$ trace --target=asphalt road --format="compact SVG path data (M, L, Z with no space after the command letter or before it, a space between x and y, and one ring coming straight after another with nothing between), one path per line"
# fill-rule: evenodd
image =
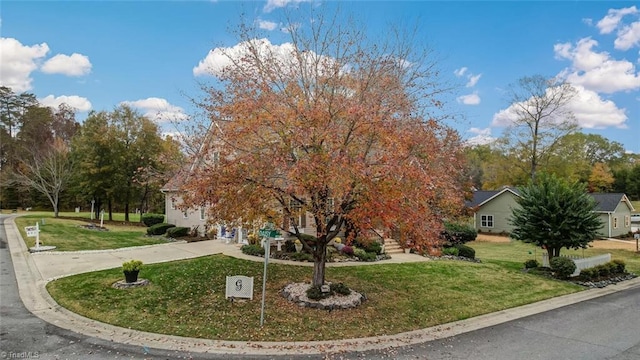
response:
M441 340L381 351L358 352L313 356L284 356L277 359L406 359L451 360L456 359L527 360L531 359L560 360L588 360L592 359L631 360L640 360L640 285L631 289L494 326ZM43 321L26 310L19 296L10 253L7 247L4 219L0 219L0 359L208 359L259 359L267 357L221 355L175 352L114 343L68 331Z

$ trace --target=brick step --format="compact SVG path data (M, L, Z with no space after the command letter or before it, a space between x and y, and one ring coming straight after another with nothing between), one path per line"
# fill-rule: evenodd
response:
M388 238L385 238L384 241L385 247L385 251L386 253L391 255L396 254L400 254L404 252L404 251L400 246L396 240Z

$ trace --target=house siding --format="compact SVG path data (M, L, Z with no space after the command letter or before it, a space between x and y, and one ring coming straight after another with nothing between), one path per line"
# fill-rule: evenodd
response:
M516 196L509 191L505 191L481 206L477 211L475 220L476 228L479 232L504 233L502 232L510 233L513 228L508 219L512 216L512 209L518 206L516 200ZM483 227L481 220L483 215L489 216L493 216L493 227Z
M631 210L625 201L620 201L612 213L600 213L600 218L603 222L603 226L599 231L599 235L603 237L615 237L628 234L631 230L631 222L625 222L625 218L630 219ZM617 221L617 227L614 227L614 222Z
M171 205L174 200L176 205L180 205L182 200L180 194L176 192L165 192L165 207L167 223L172 224L178 227L182 227L195 228L197 225L200 235L204 234L207 221L200 219L200 209L188 209L186 219L183 211L177 208L173 209Z

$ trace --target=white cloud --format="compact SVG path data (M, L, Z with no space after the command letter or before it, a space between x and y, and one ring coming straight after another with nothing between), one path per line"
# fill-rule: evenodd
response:
M91 110L92 106L91 102L87 98L74 95L70 96L62 95L63 96L54 97L53 95L49 95L44 98L38 99L39 103L45 106L56 108L61 104L65 103L81 112L86 112Z
M469 80L467 84L466 85L467 88L475 86L481 77L482 75L483 74L473 75L470 74L468 77Z
M466 95L460 96L457 99L458 102L467 105L476 105L480 104L481 100L476 91L474 93Z
M626 60L615 60L606 52L596 52L591 49L599 44L598 42L590 38L583 38L574 46L568 43L561 44L557 44L553 47L557 58L570 60L572 62L571 67L564 69L559 76L565 79L572 84L584 86L586 89L598 92L610 93L633 90L640 88L640 76L637 72L633 63Z
M184 112L184 111L181 107L170 104L166 99L154 97L133 101L123 101L122 104L137 108L143 111L145 116L158 123L186 120L188 117Z
M0 52L2 55L2 61L0 61L0 85L9 87L16 93L30 90L32 87L32 79L30 76L33 71L37 69L38 65L37 61L45 56L49 50L47 43L38 44L31 46L25 46L17 40L13 38L0 38Z
M468 72L468 68L467 67L464 67L454 70L454 75L457 77L466 77L468 81L466 85L465 85L467 88L474 87L482 76L482 74L479 74L475 75L470 72Z
M61 74L69 76L80 76L85 75L91 72L92 65L87 56L76 53L73 53L71 56L60 54L54 56L46 61L42 66L41 71L48 74Z
M625 113L625 109L619 109L613 101L603 99L595 92L580 86L573 86L577 91L576 95L569 104L568 106L575 116L578 123L582 128L587 128L591 129L595 128L600 129L610 127L623 128L627 128L626 122L628 118Z
M465 144L471 146L479 145L483 145L492 143L497 139L491 135L491 128L480 129L475 127L466 131L475 135L465 141Z
M313 0L267 0L267 4L264 7L263 11L267 13L271 12L272 11L277 8L280 8L285 7L290 4L298 4L304 2L310 2Z
M635 14L639 12L636 7L632 5L632 7L620 9L609 9L608 14L597 23L596 25L600 31L601 34L608 34L614 31L618 26L620 22L625 15Z
M610 127L623 128L627 127L626 123L627 117L625 113L625 109L619 109L613 101L603 99L594 91L586 89L582 86L578 85L574 85L576 92L575 96L567 105L567 109L572 112L579 126L583 128L605 128ZM497 127L505 127L510 125L518 118L513 104L506 109L502 109L498 113L494 114L491 125Z
M257 55L264 61L271 63L277 63L280 71L287 73L282 76L299 76L302 67L309 71L321 71L324 69L332 69L336 64L335 60L329 57L318 55L312 51L304 51L300 57L295 56L295 47L290 43L286 43L279 45L274 45L267 39L262 38L240 43L232 47L222 48L216 48L210 51L206 57L193 69L194 76L219 76L223 75L225 69L234 65L232 59L238 60L237 66L250 73L255 71L252 60L244 63L239 60L247 56L251 57L255 55L248 49L255 48ZM314 64L317 62L321 64L320 68L315 68L315 65L307 67L307 64ZM347 67L342 69L346 71Z
M640 21L637 21L628 26L626 26L619 30L618 36L614 42L614 48L621 50L627 50L635 46L640 46Z
M278 24L274 22L263 20L258 20L258 25L260 29L262 29L270 31L274 30L277 28Z
M463 67L455 70L454 71L455 76L460 77L461 77L465 74L468 69L467 67Z

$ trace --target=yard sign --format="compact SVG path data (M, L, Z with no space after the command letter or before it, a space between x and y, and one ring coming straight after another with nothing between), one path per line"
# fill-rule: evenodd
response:
M246 298L253 299L253 277L241 276L240 274L235 276L226 276L226 290L225 294L226 298Z

